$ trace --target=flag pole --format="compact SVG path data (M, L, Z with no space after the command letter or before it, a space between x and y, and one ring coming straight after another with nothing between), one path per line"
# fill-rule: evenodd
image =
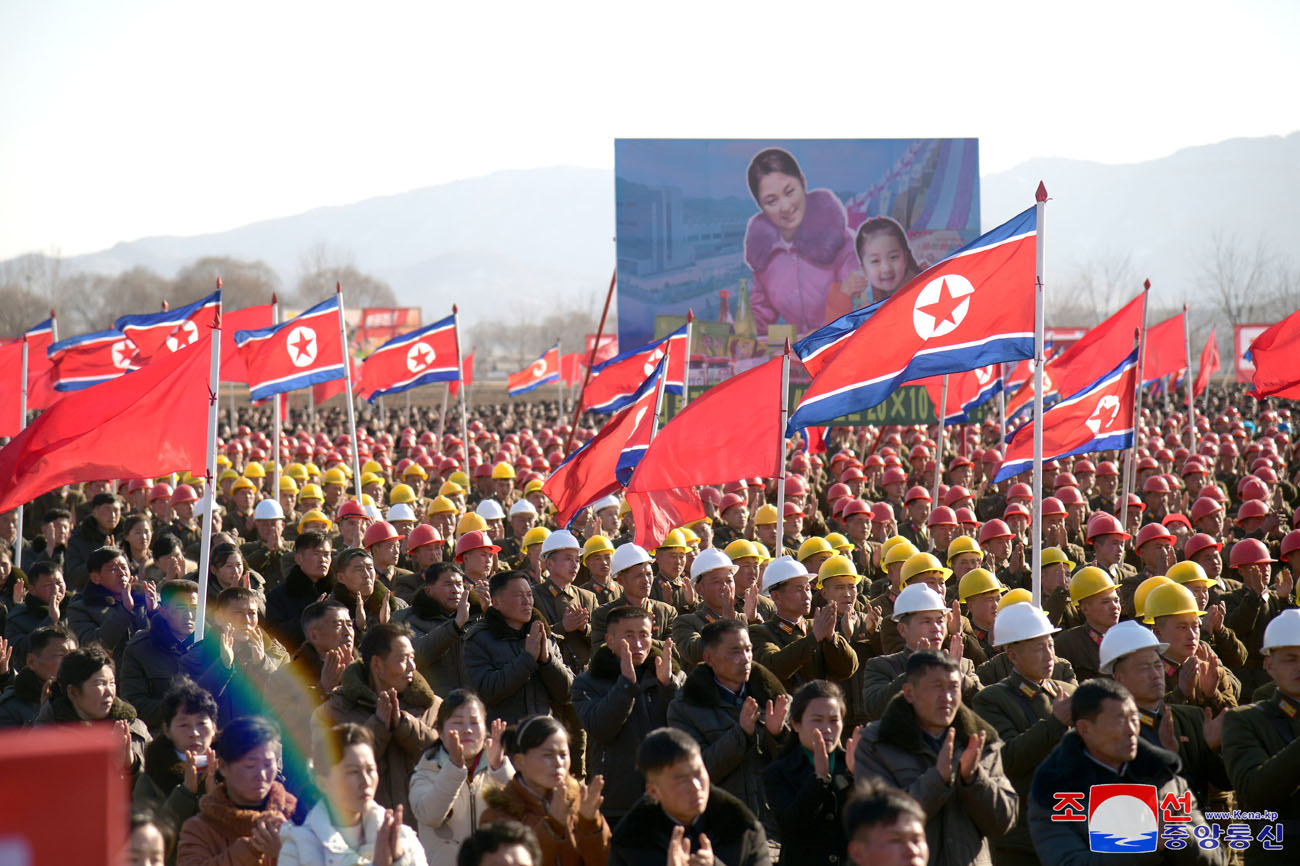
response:
M281 401L286 397L277 392L273 397L273 425L272 448L273 469L270 495L275 501L279 502L279 486L281 474L280 451L282 430L281 429ZM273 292L271 304L272 310L272 325L279 325L279 317L278 294Z
M570 433L566 438L563 455L567 457L572 447L578 426L582 404L582 395L590 381L592 370L595 364L595 358L598 353L617 279L616 270L611 276L611 280L595 339L591 351L576 405Z
M337 309L340 328L341 346L345 376L345 393L353 463L355 500L360 505L362 501L361 478L361 465L359 455L359 443L357 437L349 348L344 311L344 303L341 290L341 282L336 282Z
M1042 546L1043 450L1043 393L1045 342L1044 234L1045 206L1048 196L1044 184L1040 181L1036 193L1036 275L1035 282L1034 409L1032 490L1034 494L1032 502L1031 571L1033 605L1042 607L1041 555Z
M942 382L940 406L938 408L938 425L936 457L935 455L936 470L932 485L932 502L937 504L939 500L939 488L942 471L945 442L945 425L949 383L949 374L944 374Z
M26 332L22 335L21 366L20 372L21 380L21 386L19 412L20 418L19 430L25 429L26 425L28 394L28 388L29 346ZM23 531L24 527L24 504L20 503L16 508L16 524L15 547L13 554L12 568L21 570L23 565L22 560Z
M450 382L444 382L444 391L442 397L441 409L438 420L438 429L437 436L440 449L443 438L445 429L445 418L448 407L450 386ZM459 387L464 388L463 381Z
M561 419L565 416L565 408L564 393L562 351L561 342L558 338L554 347L557 353L557 390L559 406L559 410L558 414Z
M458 306L453 304L453 314L454 328L456 335L457 369L459 386L458 391L460 405L461 427L461 437L464 441L464 449L467 460L470 446L467 420L466 391L463 374L463 358L459 341L459 325ZM443 410L445 417L446 405L445 394Z
M1134 417L1134 432L1133 443L1125 455L1124 470L1123 497L1119 506L1120 514L1116 516L1127 531L1128 494L1132 490L1135 480L1136 451L1139 443L1138 430L1141 425L1141 399L1144 374L1145 341L1147 325L1147 313L1150 285L1150 279L1144 280L1143 306L1141 328L1134 335L1139 350Z
M656 386L656 395L650 437L652 442L658 432L660 418L663 407L666 387L668 360L666 352L662 362L663 366L659 376L659 380Z
M1185 356L1186 366L1184 376L1184 383L1187 401L1187 419L1189 434L1189 449L1190 455L1195 455L1197 450L1196 436L1197 432L1196 425L1193 389L1194 385L1191 362L1192 360L1190 334L1190 325L1187 305L1183 304L1184 320Z
M409 388L405 393L405 422L404 426L411 426L411 394Z
M785 438L788 414L789 373L791 346L787 337L782 358L780 404L781 408L777 447L778 472L777 483L777 513L775 547L771 554L774 558L783 554L785 489L787 474L787 466L785 456Z
M681 408L685 408L689 402L690 373L691 365L691 357L693 337L693 326L694 318L693 309L688 310L684 370Z
M204 639L210 570L210 554L213 510L215 506L217 433L219 412L219 390L222 325L221 320L222 304L219 298L211 336L208 419L205 459L205 471L204 498L205 512L202 520L198 575L199 588L195 629L195 639L196 645ZM217 292L222 290L222 279L217 277Z

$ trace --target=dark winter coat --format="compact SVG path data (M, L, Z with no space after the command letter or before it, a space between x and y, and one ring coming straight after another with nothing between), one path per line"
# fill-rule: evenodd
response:
M479 617L480 604L476 593L470 593L470 617L463 628L457 626L454 611L449 613L437 602L421 590L414 594L409 607L394 613L393 620L410 628L416 636L414 643L417 667L436 693L444 696L453 690L468 687L463 666L463 637Z
M717 866L770 866L770 851L763 826L745 805L726 791L715 785L711 789L705 811L687 830L687 835L692 841L692 851L698 848L698 835L708 835ZM608 863L612 866L663 866L675 824L657 803L647 797L641 797L614 829Z
M15 606L9 610L5 626L5 637L13 650L12 659L20 662L26 657L30 635L39 628L50 625L48 605L30 592L21 604ZM67 606L65 599L61 615L66 618Z
M181 670L183 656L193 646L193 635L179 641L161 616L155 616L147 629L135 634L127 643L119 670L121 696L135 707L141 718L151 730L156 730L162 725L161 708L162 699L173 679Z
M1222 757L1237 794L1239 807L1246 810L1269 810L1277 812L1283 827L1284 839L1300 839L1300 703L1277 691L1268 699L1228 711L1223 719L1222 742ZM1254 845L1247 853L1247 863L1292 863L1295 858L1294 850L1268 853Z
M23 667L16 676L13 685L0 695L0 728L26 726L33 724L39 712L44 684L36 673L29 668Z
M120 721L128 722L130 732L132 758L129 772L133 775L141 771L144 761L144 750L152 739L145 725L140 721L134 708L128 703L119 698L115 698L107 718L101 722L89 722L81 718L67 697L61 694L54 694L41 708L33 724L37 725L50 724L104 724Z
M114 658L115 662L120 663L125 645L132 635L148 627L146 607L143 595L133 594L134 609L128 612L118 599L109 591L98 584L91 583L67 604L67 624L76 636L80 647L98 641Z
M177 755L175 745L164 735L153 740L145 750L143 771L137 778L132 794L132 807L134 811L155 814L171 828L173 836L178 836L185 821L198 813L200 796L203 794L206 774L200 775L198 793L191 793L184 785L185 765Z
M327 596L334 590L334 581L328 575L317 582L312 581L295 563L281 584L275 587L267 596L267 630L292 653L298 649L305 640L301 619L303 611L323 595Z
M86 566L90 554L101 547L115 544L115 536L106 534L101 530L94 518L91 516L77 522L76 526L70 534L64 557L64 575L70 589L81 589L89 586L89 574Z
M520 630L513 629L495 608L489 608L482 620L470 626L464 638L463 657L466 681L485 703L489 721L500 717L513 724L530 715L547 714L559 717L561 710L569 704L573 675L563 662L557 642L548 636L550 643L547 660L542 664L525 650L525 640L534 622L540 621L540 615L534 612L533 619Z
M833 754L834 764L829 781L817 777L810 755L794 740L782 755L768 765L763 774L768 800L780 828L782 844L779 866L831 866L847 862L847 840L842 819L843 807L853 789L853 780L844 751L838 748Z

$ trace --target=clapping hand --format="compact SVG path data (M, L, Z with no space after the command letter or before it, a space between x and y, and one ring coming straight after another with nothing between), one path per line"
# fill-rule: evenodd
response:
M489 734L483 748L483 752L492 770L497 770L504 764L505 756L503 737L507 724L505 720L497 718L492 722Z
M388 730L395 730L400 716L399 700L396 691L392 689L380 691L377 696L375 715Z
M405 853L402 845L401 830L403 823L403 807L399 805L392 810L385 810L385 815L377 834L374 851L373 866L392 866L404 858Z
M249 841L250 847L260 854L272 859L277 859L281 845L280 829L285 819L276 812L266 811L259 816L254 823Z
M198 795L201 778L204 782L207 790L211 790L216 781L216 757L213 749L207 749L205 755L206 767L198 767L198 761L200 756L192 752L187 752L185 756L185 765L183 785L191 794Z
M828 602L819 609L813 618L812 631L815 640L821 642L833 637L838 616L838 605L834 602Z
M755 733L759 712L759 708L756 700L751 696L746 698L741 707L739 714L739 724L743 731L748 735L752 735Z
M765 715L765 727L772 736L777 736L782 732L791 701L791 696L787 694L779 695L774 701L767 701Z
M959 762L962 781L970 783L978 769L979 762L986 740L986 734L983 730L969 738L968 743L961 756Z
M565 612L561 622L561 628L566 633L579 631L585 628L589 620L590 613L580 604L574 603L569 605Z
M668 686L671 681L672 675L672 663L673 643L670 637L664 642L659 655L655 661L655 665L656 677L661 686Z
M854 771L854 757L864 729L865 725L859 725L853 732L846 747L846 770L852 775Z
M590 821L595 820L603 800L603 794L604 780L603 775L595 775L589 784L580 784L580 795L578 805L578 813L580 818Z

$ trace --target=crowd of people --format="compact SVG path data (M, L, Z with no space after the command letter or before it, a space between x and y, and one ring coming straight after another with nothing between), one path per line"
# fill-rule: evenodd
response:
M1003 431L995 420L950 429L942 454L933 427L833 428L822 454L788 440L785 480L755 478L699 488L708 516L670 532L650 550L637 545L628 503L608 495L560 527L541 484L571 446L590 438L599 419L573 432L547 403L475 407L467 430L419 409L402 424L364 417L353 442L336 412L294 420L275 444L266 412L252 407L222 430L212 501L200 476L101 480L55 489L26 505L21 538L14 511L0 516L0 726L112 725L132 806L130 864L625 864L634 865L883 864L1282 863L1300 825L1300 533L1292 414L1235 391L1217 391L1193 420L1171 404L1144 408L1135 450L1047 461L1039 491L1024 476L995 483ZM1152 852L1100 855L1086 802L1092 785L1150 785L1155 799ZM213 525L207 558L199 555L209 500ZM1034 574L1031 533L1042 532L1041 568ZM1041 497L1042 527L1032 526L1034 497Z

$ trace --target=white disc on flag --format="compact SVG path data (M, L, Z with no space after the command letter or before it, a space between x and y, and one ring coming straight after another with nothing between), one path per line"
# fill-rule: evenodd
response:
M924 340L947 335L959 326L969 311L971 296L975 290L969 280L958 274L947 274L934 278L918 293L913 310L913 323L916 333Z
M192 344L198 341L198 326L191 320L185 320L166 340L166 346L172 353L181 348Z
M307 326L299 325L290 332L286 345L291 362L297 367L305 367L314 362L317 356L317 344L316 335L313 329Z
M115 367L119 369L127 369L130 367L132 358L134 354L131 348L131 343L127 340L121 340L112 344L111 350L112 354L112 361Z
M1084 423L1092 432L1095 437L1104 429L1109 430L1114 423L1121 408L1120 399L1114 395L1105 395L1099 400L1090 417Z
M420 372L430 366L435 357L435 352L427 343L417 342L408 349L406 362L409 372L414 373Z

